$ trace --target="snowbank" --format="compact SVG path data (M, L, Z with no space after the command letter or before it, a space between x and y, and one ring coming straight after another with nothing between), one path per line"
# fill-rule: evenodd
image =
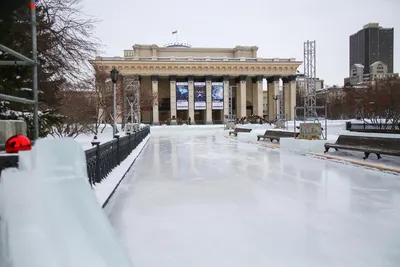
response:
M311 152L318 153L323 153L325 149L324 148L324 144L329 141L323 140L306 140L302 139L286 138L281 138L280 141L280 149L298 153L302 154L306 154ZM332 141L335 142L335 140Z
M7 169L2 172L0 184L0 197L1 201L0 242L0 266L31 267L84 267L91 266L114 267L129 267L133 266L129 258L123 250L114 234L112 227L98 202L88 181L84 151L79 143L70 139L38 140L31 152L25 152L20 169Z

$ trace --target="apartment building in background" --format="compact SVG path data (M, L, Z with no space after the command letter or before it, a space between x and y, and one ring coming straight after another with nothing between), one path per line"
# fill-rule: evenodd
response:
M349 77L344 79L344 84L348 86L350 85L354 86L366 82L372 82L379 79L398 76L398 74L393 73L394 67L393 61L394 49L394 28L384 28L379 25L379 23L371 23L364 25L363 29L350 36L350 40L349 44L350 48L349 55Z

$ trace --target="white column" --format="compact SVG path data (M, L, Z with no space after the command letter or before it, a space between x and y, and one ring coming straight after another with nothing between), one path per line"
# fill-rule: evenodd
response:
M224 76L224 81L223 79L224 85L224 110L223 115L224 117L228 115L229 115L229 76ZM224 121L224 118L223 119Z
M275 104L273 98L274 94L273 77L270 77L267 79L268 83L267 91L268 99L268 120L270 121L274 120L275 116L274 115Z
M290 111L291 109L290 115L290 119L293 120L294 120L295 114L294 109L296 105L296 98L297 90L296 77L294 76L290 76L292 77L289 77L290 98Z
M193 76L188 76L188 88L189 108L189 116L191 119L191 124L195 124L194 116L195 118L194 109L194 85Z
M263 117L263 78L262 76L259 76L255 77L253 85L253 114L258 116Z
M206 79L206 124L212 124L212 99L211 94L212 94L211 90L212 86L212 81L211 76L207 76Z
M275 76L268 79L268 117L270 121L275 119L277 118L277 114L279 114L279 100L274 100L278 95L279 97L279 81L280 77L276 76Z
M173 117L177 118L176 105L176 77L174 76L170 76L170 114L171 119Z
M246 80L246 76L240 76L240 81L238 91L240 92L239 95L239 109L238 107L239 113L239 117L245 117L246 115L246 87L247 85Z
M158 101L159 98L158 95L158 76L152 76L152 89L153 97L156 97ZM159 104L157 101L155 106L154 104L153 107L153 124L155 125L159 125Z
M283 78L283 88L284 106L284 113L286 117L287 121L291 119L291 97L290 92L289 79L287 78Z
M275 100L275 119L279 113L280 109L280 103L278 96L279 98L280 92L280 87L279 82L280 84L280 78L278 77L277 76L274 80L273 84L274 88L275 96L279 100Z
M235 112L236 117L240 119L242 117L238 114L240 114L240 84L240 80L239 78L235 78L235 85L236 87L234 88L235 96Z

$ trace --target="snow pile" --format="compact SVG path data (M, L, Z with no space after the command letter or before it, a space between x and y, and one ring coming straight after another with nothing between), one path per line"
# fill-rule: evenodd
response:
M298 153L302 154L311 153L309 152L318 153L323 153L325 149L324 148L324 144L328 142L333 142L333 143L337 140L307 140L303 139L285 138L281 138L280 141L280 149Z
M79 143L71 139L38 140L32 151L25 152L20 154L20 168L3 170L1 178L0 187L1 211L0 232L0 267L85 267L90 266L113 267L131 267L132 263L121 247L106 216L98 203L95 195L88 181L86 169L85 153Z

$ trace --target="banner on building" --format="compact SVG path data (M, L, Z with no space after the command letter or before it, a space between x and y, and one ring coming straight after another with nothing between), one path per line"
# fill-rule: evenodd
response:
M212 109L217 110L222 110L223 108L223 96L224 98L223 91L223 83L221 82L213 82L212 85Z
M177 110L188 110L188 83L186 82L177 82L176 85L176 104Z
M206 108L206 87L205 82L195 82L194 85L194 100L195 110L205 110Z

